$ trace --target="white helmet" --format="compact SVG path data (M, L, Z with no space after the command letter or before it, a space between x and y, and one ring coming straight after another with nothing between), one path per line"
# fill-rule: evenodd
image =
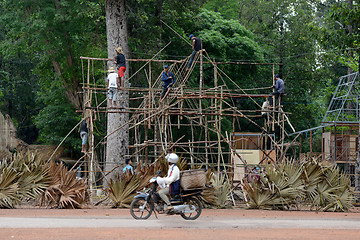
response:
M168 154L165 158L169 161L168 162L176 164L177 163L179 159L178 155L174 153L172 153Z

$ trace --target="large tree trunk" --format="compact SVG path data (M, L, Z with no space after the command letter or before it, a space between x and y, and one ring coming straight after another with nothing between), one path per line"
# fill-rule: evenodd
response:
M106 116L108 117L107 124L107 135L111 134L107 139L105 173L109 173L104 184L106 186L109 179L122 170L122 166L128 153L129 133L129 127L127 124L129 120L129 114L125 113L110 113ZM113 59L116 56L115 47L121 46L124 52L125 57L129 57L128 42L127 24L125 6L125 0L106 0L106 21L107 33L108 57ZM116 103L120 110L127 111L123 108L129 107L129 95L127 91L119 91ZM128 81L126 81L129 76L129 69L127 68L125 75L125 87L128 87ZM108 63L108 67L113 66L113 61Z

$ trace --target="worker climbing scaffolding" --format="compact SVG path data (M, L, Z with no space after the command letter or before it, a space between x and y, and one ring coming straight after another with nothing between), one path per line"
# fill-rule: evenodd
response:
M187 72L191 67L193 62L196 54L197 54L198 51L202 50L202 43L201 39L196 37L192 34L190 34L189 39L192 40L192 47L193 51L192 53L187 67L186 70Z
M171 90L176 80L174 75L173 73L168 71L169 67L168 65L164 65L164 70L161 75L161 81L163 81L163 83L162 87L163 87L160 97L160 104L167 97ZM192 41L190 45L192 46L193 51L190 57L189 61L185 70L187 72L192 68L194 60L197 56L197 53L202 50L202 43L201 39L196 37L192 34L190 34L188 38ZM190 76L189 74L185 74L185 79L186 79Z
M163 83L163 87L160 98L160 102L162 102L166 97L169 93L172 87L176 80L176 79L173 73L169 71L169 67L168 65L164 65L164 70L161 75L161 80Z

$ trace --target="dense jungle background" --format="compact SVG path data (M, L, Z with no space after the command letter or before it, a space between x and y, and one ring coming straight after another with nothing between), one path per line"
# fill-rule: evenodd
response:
M275 71L281 74L285 81L287 95L284 101L284 110L293 113L290 117L291 122L298 131L319 125L338 82L339 77L359 70L359 58L360 6L358 1L316 0L168 0L127 0L126 5L128 25L129 52L126 58L150 58L168 43L172 43L156 58L161 59L182 59L191 54L192 50L184 40L162 23L165 22L186 39L192 33L203 40L203 46L212 58L219 62L224 61L233 61L265 63L282 63ZM28 144L59 144L63 138L81 119L81 114L74 112L82 106L77 93L81 91L82 75L82 66L80 56L107 58L106 34L105 1L89 0L0 0L0 111L10 115L17 129L17 136ZM227 65L222 68L241 88L268 87L272 85L272 66L238 65ZM70 155L79 156L81 145L77 131L64 141L66 148ZM106 123L104 119L96 124L96 137L103 137L106 132ZM132 86L143 86L144 79L139 75L131 80ZM211 85L212 70L205 69L205 84ZM130 76L142 66L138 64L129 64ZM159 66L153 70L154 76L158 76L163 68ZM193 74L194 80L188 83L197 86L197 74ZM245 100L239 100L238 104L245 106L250 103ZM250 129L235 129L240 132Z

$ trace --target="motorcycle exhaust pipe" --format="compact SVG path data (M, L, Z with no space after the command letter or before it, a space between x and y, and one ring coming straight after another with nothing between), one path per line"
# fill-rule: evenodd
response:
M189 205L176 205L178 206L174 206L174 210L178 212L188 213L192 213L195 212L195 209L191 209L190 210Z

